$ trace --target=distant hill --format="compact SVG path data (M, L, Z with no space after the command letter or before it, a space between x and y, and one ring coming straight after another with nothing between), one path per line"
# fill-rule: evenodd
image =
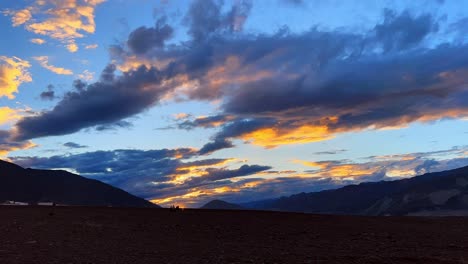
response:
M468 166L457 169L434 173L430 173L406 179L391 181L372 182L346 186L338 189L309 193L302 193L286 197L242 204L243 206L253 209L288 211L316 213L340 214L375 215L468 215Z
M75 174L60 170L44 170L26 169L14 164L0 160L0 202L9 200L33 203L44 202L54 202L58 204L92 206L140 207L159 207L146 200L130 194L122 190L96 180L85 178Z
M205 209L232 210L237 210L242 209L244 208L239 205L235 204L226 202L221 200L213 200L200 207L200 209Z

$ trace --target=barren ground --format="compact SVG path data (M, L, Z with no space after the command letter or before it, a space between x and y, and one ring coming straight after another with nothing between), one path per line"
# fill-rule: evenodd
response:
M429 218L425 217L372 217L330 216L273 212L190 210L175 212L163 209L136 209L57 207L51 217L51 207L0 207L0 263L132 263L318 263L468 263L468 217Z

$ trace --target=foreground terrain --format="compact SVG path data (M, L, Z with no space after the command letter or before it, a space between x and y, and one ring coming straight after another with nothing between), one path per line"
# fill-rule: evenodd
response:
M14 207L2 206L0 210L0 263L7 263L468 263L468 218L460 217L436 218L410 217L378 217L332 216L274 212L242 211L188 210L174 212L164 209L139 209L60 207Z

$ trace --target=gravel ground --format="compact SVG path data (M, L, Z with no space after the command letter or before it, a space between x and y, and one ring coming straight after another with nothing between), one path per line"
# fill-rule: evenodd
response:
M346 263L468 263L468 217L377 217L333 216L289 213L248 211L186 210L177 212L161 209L60 207L5 207L0 207L0 263L58 263L62 264L71 263L188 263Z

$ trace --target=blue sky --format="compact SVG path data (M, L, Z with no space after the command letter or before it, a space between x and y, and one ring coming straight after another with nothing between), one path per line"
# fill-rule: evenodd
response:
M346 184L403 177L468 165L468 45L466 36L468 25L468 1L361 1L353 4L349 1L247 0L220 1L212 0L183 1L115 0L31 0L27 1L2 1L0 21L4 40L0 44L0 157L28 167L64 169L104 181L162 205L176 203L185 206L196 206L215 198L241 202L338 187Z

